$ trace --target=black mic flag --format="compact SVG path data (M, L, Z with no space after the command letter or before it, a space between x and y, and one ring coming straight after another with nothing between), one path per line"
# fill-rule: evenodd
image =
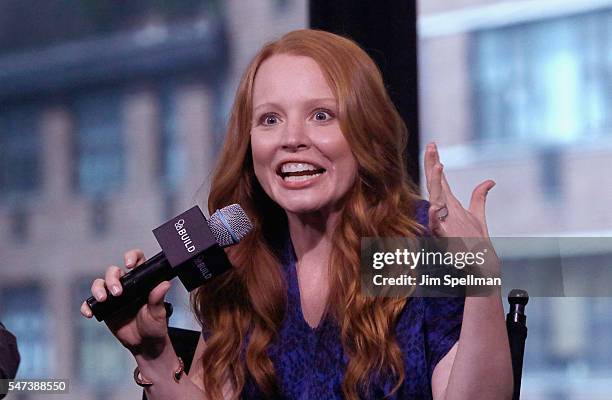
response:
M189 292L231 268L231 264L222 248L238 243L253 227L240 205L233 204L215 212L207 222L199 207L195 206L153 230L162 251L129 272L119 279L123 289L122 294L116 297L107 292L107 299L99 303L92 295L86 301L98 321L103 321L117 312L128 307L138 307L146 303L150 292L160 283L177 277Z

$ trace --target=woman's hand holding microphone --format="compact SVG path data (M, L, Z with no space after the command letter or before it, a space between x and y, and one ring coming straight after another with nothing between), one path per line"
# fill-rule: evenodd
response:
M154 358L160 354L169 342L164 298L170 288L170 282L164 281L155 287L149 295L147 303L137 309L129 309L121 312L106 321L108 327L121 343L134 355L141 355L147 358ZM100 278L94 280L90 291L99 303L107 300L107 288L111 296L121 296L122 288L119 278L126 273L117 266L112 265L107 268L104 279ZM124 254L125 267L130 270L136 268L143 263L146 259L142 251L138 249L131 249ZM88 318L92 318L93 314L87 303L83 302L81 306L81 314Z

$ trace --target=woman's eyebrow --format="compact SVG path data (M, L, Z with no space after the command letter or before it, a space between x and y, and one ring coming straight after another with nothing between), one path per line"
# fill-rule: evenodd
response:
M337 102L335 98L316 98L312 99L309 99L303 103L307 106L313 106L322 103L329 103L334 105L334 107L337 103Z
M335 105L338 103L335 98L326 97L324 98L310 98L305 100L301 102L303 106L309 107L321 103L331 103ZM254 107L252 111L256 111L261 108L271 107L272 108L282 108L281 105L275 102L265 102Z
M256 111L261 108L269 108L267 107L276 108L280 108L279 104L278 104L274 102L265 102L254 107L252 111Z

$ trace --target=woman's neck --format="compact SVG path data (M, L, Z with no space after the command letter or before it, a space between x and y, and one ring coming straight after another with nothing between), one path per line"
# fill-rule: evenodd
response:
M296 256L296 266L302 314L307 324L314 329L319 325L327 307L327 301L329 290L329 260L332 247L332 238L333 232L339 220L339 213L323 215L319 214L315 215L299 215L287 213L290 234Z
M329 214L299 214L287 213L289 230L290 235L298 262L302 265L307 264L311 265L316 264L326 268L331 250L332 246L332 238L333 232L339 220L339 212L334 212Z

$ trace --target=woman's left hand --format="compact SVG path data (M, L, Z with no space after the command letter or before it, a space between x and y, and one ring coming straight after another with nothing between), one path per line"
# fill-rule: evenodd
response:
M512 366L501 298L501 286L491 285L484 286L467 284L465 288L465 303L460 336L454 353L450 351L440 362L434 371L432 386L437 393L437 398L498 398L510 399L512 392ZM501 278L501 263L490 241L485 216L485 205L488 192L495 184L491 179L481 183L473 190L469 207L465 209L452 192L443 171L436 145L432 143L427 146L424 165L430 204L429 215L429 229L436 236L460 238L460 240L440 240L453 252L465 251L486 253L485 262L466 264L465 269L461 268L466 275L488 278ZM464 238L476 238L471 241Z
M424 166L430 205L429 214L429 229L435 236L450 237L489 237L485 214L486 197L489 191L496 183L490 179L481 183L473 190L469 208L465 209L460 202L454 195L445 176L435 143L431 143L426 147Z

